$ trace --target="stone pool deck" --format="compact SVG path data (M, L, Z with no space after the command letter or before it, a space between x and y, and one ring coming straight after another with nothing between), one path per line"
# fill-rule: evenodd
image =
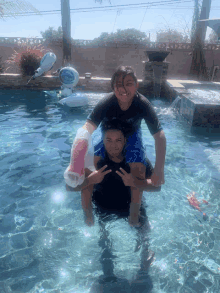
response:
M24 90L29 90L27 89L38 91L44 91L59 90L62 84L58 76L47 75L38 77L34 80L31 80L27 85L28 80L30 80L31 76L24 77L20 74L9 74L0 74L0 89L10 89L17 90L15 89ZM111 91L110 82L110 78L97 77L93 77L89 79L84 77L80 77L77 86L77 88L89 91L107 92Z
M161 91L162 97L174 104L174 107L177 111L188 123L192 127L196 127L205 128L209 132L215 132L220 133L220 82L203 82L188 80L180 80L168 79L164 82L162 82ZM26 90L30 89L31 90L42 91L59 90L61 87L61 83L58 76L42 76L30 81L30 82L27 86L27 82L32 76L24 77L19 74L7 74L0 74L0 89ZM85 78L87 77L80 76L76 89L97 92L108 92L112 91L110 84L111 78L97 77ZM153 87L150 83L148 87L144 86L143 80L139 79L139 91L147 96L153 96Z
M39 91L44 91L59 90L62 84L58 76L49 75L38 77L34 80L31 80L27 85L28 80L30 80L31 76L22 77L22 75L18 74L9 74L0 74L0 89L14 89L27 90L27 89ZM110 82L111 78L97 77L85 78L87 77L80 76L79 81L76 88L88 91L92 91L105 92L107 93L111 91L111 87ZM142 88L142 80L137 80L140 82Z
M167 79L165 87L165 94L166 98L172 103L173 102L174 107L181 116L185 118L185 119L191 127L200 127L208 129L212 132L220 133L220 82L207 82L187 80L173 80ZM174 103L175 98L176 100Z

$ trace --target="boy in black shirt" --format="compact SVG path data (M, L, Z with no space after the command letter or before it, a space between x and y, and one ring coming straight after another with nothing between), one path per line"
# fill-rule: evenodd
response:
M118 119L107 120L107 118L101 127L104 138L105 153L104 158L95 156L94 164L96 169L97 170L93 172L88 169L85 169L86 178L83 184L74 189L67 186L67 190L73 190L77 191L82 190L82 205L85 217L85 221L89 226L94 225L92 207L92 200L96 207L96 211L100 214L114 213L123 216L129 216L129 222L131 226L139 227L141 225L139 221L139 215L143 207L141 206L142 196L140 198L140 194L143 190L142 185L142 181L135 177L130 172L130 167L128 162L127 164L125 158L126 150L125 152L126 139L132 130L132 125ZM153 172L153 168L150 162L146 159L146 178L150 178ZM150 179L147 181L149 185L143 189L150 191L159 191L160 188L153 186Z

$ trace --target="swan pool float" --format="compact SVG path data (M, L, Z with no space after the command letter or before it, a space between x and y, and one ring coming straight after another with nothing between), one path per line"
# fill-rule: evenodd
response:
M84 95L81 93L74 92L74 88L77 84L79 80L79 75L77 71L74 68L70 67L63 67L59 72L59 78L62 83L61 90L61 95L63 98L57 103L70 107L80 107L88 105L88 97Z

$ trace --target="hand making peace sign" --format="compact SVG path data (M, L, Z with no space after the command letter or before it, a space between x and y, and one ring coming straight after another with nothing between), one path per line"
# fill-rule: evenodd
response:
M107 165L106 165L104 166L100 169L92 172L88 177L88 178L91 177L92 177L92 183L95 184L101 183L104 178L104 176L112 171L112 170L103 171L106 169Z
M136 187L134 180L134 179L131 173L127 173L124 169L120 167L120 171L122 172L116 171L116 172L122 179L124 183L125 186Z

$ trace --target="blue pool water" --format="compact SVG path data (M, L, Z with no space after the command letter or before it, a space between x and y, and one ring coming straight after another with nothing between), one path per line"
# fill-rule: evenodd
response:
M0 91L0 174L1 178L0 193L0 292L27 292L78 293L89 292L92 285L103 273L100 261L101 248L99 244L99 227L96 220L95 226L90 229L84 223L79 192L66 192L63 174L70 160L70 149L77 130L84 124L88 115L104 94L88 93L89 106L71 110L57 105L57 98L42 93L22 91ZM148 204L147 213L151 230L149 234L149 247L155 254L155 258L148 272L153 284L153 293L177 293L206 292L215 293L220 292L220 165L220 137L216 136L209 137L190 133L185 122L178 118L168 102L154 99L153 104L163 127L167 140L167 149L165 171L165 184L160 192L154 193L144 192L144 201ZM134 252L137 238L137 231L133 229L122 219L116 221L112 219L106 226L112 246L114 270L115 275L130 282L135 279L141 260L141 250ZM142 125L144 142L149 159L154 165L155 159L154 140L143 121ZM204 220L202 213L192 208L187 201L187 194L194 190L199 201L206 200L209 204L201 204L201 211L207 214L208 219ZM94 134L94 142L98 141L101 133L98 129Z

